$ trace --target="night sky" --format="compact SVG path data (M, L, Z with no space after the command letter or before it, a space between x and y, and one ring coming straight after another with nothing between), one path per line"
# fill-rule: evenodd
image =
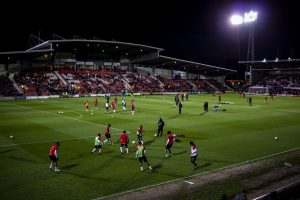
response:
M90 40L94 36L106 40L113 40L143 44L166 49L160 54L164 55L233 69L237 69L238 53L238 39L240 43L240 59L246 61L248 36L248 25L239 26L239 38L237 33L238 28L231 25L228 18L234 13L243 13L252 9L258 11L258 19L254 26L255 46L255 58L261 60L265 58L270 59L300 58L300 30L300 13L296 2L288 1L224 1L220 0L200 1L158 1L154 0L148 1L112 1L106 2L85 0L78 3L67 4L60 1L48 1L35 4L28 2L12 2L8 5L1 2L1 26L0 51L24 50L28 47L30 34L39 35L45 40L49 39L50 35L54 33L65 38L72 38L75 34Z

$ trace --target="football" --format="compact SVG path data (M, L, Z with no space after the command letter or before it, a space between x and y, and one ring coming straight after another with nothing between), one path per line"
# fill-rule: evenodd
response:
M274 139L277 140L279 138L275 136Z
M10 138L12 139L13 137L11 134Z
M133 145L135 142L136 141L132 141Z
M154 134L154 136L157 136L157 134Z

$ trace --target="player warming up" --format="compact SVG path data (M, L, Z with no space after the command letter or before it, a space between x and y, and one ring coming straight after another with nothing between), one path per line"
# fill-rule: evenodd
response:
M130 107L131 105L131 112L133 116L135 113L135 101L133 100L132 99L131 103Z
M160 116L158 123L157 137L161 136L159 137L161 137L163 133L164 126L165 124L161 117Z
M195 144L193 144L195 143L191 141L190 143L191 149L191 162L194 166L194 169L198 168L197 167L196 159L198 155L197 152L197 148Z
M105 130L105 135L106 139L104 141L105 144L107 141L110 142L111 146L112 144L112 143L110 131L111 124L109 123Z
M167 139L168 137L167 142L165 148L166 157L171 157L172 155L171 149L174 141L175 139L175 138L171 133L171 131L168 131L167 134Z
M127 136L125 129L122 134L120 136L120 153L123 154L123 146L125 146L126 150L127 155L129 153L128 148L129 139L128 134Z
M87 100L84 105L86 109L86 112L88 112L89 108L89 102Z
M49 153L49 157L51 161L49 168L52 171L53 164L55 164L55 168L54 170L55 172L59 172L60 170L58 168L58 151L60 144L59 142L55 142L57 143L52 145Z
M147 159L146 154L146 150L144 146L140 141L138 145L136 148L136 159L137 157L140 163L140 167L142 172L144 170L143 167L143 162L147 163L147 164L151 172L152 170L152 168Z
M91 152L92 155L98 148L99 150L99 155L101 155L102 147L101 137L100 132L95 138L95 146L93 150Z
M138 142L141 142L143 145L142 135L143 137L143 127L141 124L140 126L137 130L137 134L136 132L137 136Z

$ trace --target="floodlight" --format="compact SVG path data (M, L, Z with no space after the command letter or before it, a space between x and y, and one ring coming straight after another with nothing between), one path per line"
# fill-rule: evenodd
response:
M239 25L243 23L243 17L239 15L233 15L230 19L232 25Z
M244 22L247 23L255 22L257 18L257 12L255 11L250 10L252 11L245 13L244 14Z

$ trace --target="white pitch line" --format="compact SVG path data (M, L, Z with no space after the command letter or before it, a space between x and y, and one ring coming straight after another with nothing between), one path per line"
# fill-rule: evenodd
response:
M36 144L47 143L51 142L64 141L68 141L81 139L92 138L96 136L83 136L85 137L81 137L66 139L61 139L53 140L49 140L34 142L24 143L12 144L8 144L0 145L0 147L9 147L14 146L27 145ZM121 133L117 134L110 134L113 135L120 135Z
M195 183L188 181L183 181L189 184L193 185Z
M139 191L141 190L159 186L162 185L169 184L167 183L172 183L187 179L197 176L203 175L227 169L233 167L245 164L245 162L240 162L242 163L239 163L223 167L219 168L213 170L200 173L189 176L184 177L168 181L160 183L147 186L135 189L122 192L106 196L93 199L91 200L98 200L102 199L109 198L120 195L125 194L132 192ZM266 156L251 160L252 161L256 161L261 160L272 157L282 154L300 149L300 147L296 147L298 148L295 148L277 153Z
M21 107L28 109L30 109L36 111L43 112L45 113L54 115L63 117L77 121L83 122L89 124L99 126L106 127L106 125L98 124L82 120L81 120L77 118L68 117L63 115L50 112L37 109L31 108L32 107L23 106L15 104L13 104L13 105ZM115 128L111 127L111 129L113 129L123 131L122 129ZM126 132L130 133L129 131Z

